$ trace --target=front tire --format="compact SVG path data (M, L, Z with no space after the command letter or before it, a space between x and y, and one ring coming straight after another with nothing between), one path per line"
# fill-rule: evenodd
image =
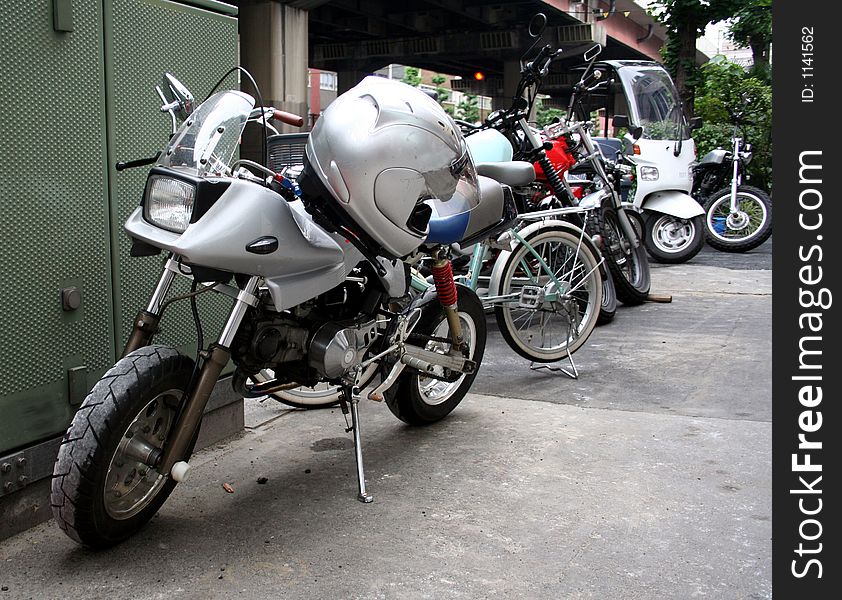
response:
M688 219L684 219L661 213L657 213L647 219L645 227L645 243L646 249L650 256L659 263L674 264L687 262L700 252L704 245L705 239L705 217L701 215Z
M724 188L713 194L705 204L705 222L707 243L718 250L725 252L746 252L759 246L769 238L772 232L772 201L766 192L752 186L738 186L737 195L740 210L735 215L730 214L731 188Z
M603 237L603 257L614 281L618 300L627 305L639 305L647 299L651 285L650 272L643 236L643 228L640 220L633 211L625 213L636 230L640 242L636 248L631 247L619 223L615 208L604 208L600 214L599 229Z
M457 309L465 338L470 350L468 358L477 364L473 373L463 375L453 383L426 377L418 373L404 372L396 384L385 393L387 405L393 414L405 423L417 426L430 424L441 420L454 410L468 392L479 370L484 353L487 333L485 313L481 302L474 291L462 285L458 285ZM413 332L440 338L448 338L450 334L443 310L438 302L434 301L426 306L420 319ZM450 351L450 344L431 341L426 344L426 349L444 353Z
M193 373L194 361L174 349L163 346L147 346L130 353L115 364L96 384L76 414L60 446L51 483L51 504L54 517L63 531L77 542L95 548L111 546L133 535L156 513L175 487L176 482L167 475L161 475L136 457L138 452L162 448L174 425ZM195 438L183 460L189 458Z

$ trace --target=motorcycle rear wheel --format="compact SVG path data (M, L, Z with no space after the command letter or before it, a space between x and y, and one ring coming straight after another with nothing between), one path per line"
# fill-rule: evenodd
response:
M96 384L76 414L61 444L55 464L51 485L51 503L53 514L60 528L75 541L93 548L104 548L121 542L141 529L161 507L177 483L167 475L161 475L135 456L152 448L160 450L171 432L181 407L182 399L190 384L194 366L193 360L172 348L161 346L147 346L130 353L115 364ZM195 435L184 460L191 454L195 441Z
M385 394L387 406L395 416L405 423L417 426L430 424L441 420L454 410L468 392L480 368L486 344L486 318L482 304L474 291L462 285L457 285L458 294L457 308L465 340L469 348L469 359L476 363L476 369L473 373L461 375L454 383L423 376L419 373L405 371L398 380ZM449 338L449 329L442 307L435 301L426 306L413 333L439 338ZM450 350L451 344L430 340L425 349L444 354Z
M737 187L737 196L741 210L734 216L730 215L731 188L724 188L712 194L705 204L705 226L707 243L716 249L725 252L745 252L760 246L772 235L772 201L766 192L752 186L742 185Z
M603 287L602 301L597 322L597 326L607 324L613 321L617 310L618 302L615 285L610 273L606 272L602 277Z

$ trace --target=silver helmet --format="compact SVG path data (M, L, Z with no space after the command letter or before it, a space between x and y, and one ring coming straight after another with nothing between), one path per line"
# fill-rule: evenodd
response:
M415 218L418 208L426 199L450 200L459 185L459 193L472 206L478 203L478 191L474 166L460 131L437 102L417 88L384 78L369 76L334 101L317 121L306 146L306 155L310 168L304 171L315 175L334 201L356 226L387 253L395 257L405 256L423 243L428 232L425 218Z

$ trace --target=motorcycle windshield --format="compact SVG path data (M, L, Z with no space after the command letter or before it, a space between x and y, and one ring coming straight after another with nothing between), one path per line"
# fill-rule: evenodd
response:
M643 127L643 138L654 140L670 140L689 139L689 128L686 127L677 89L668 73L660 67L622 67L619 72L631 114L633 123Z
M194 111L180 127L165 148L159 161L160 165L186 171L196 176L219 175L227 174L244 129L255 102L251 96L239 91L224 91L215 94L209 98Z

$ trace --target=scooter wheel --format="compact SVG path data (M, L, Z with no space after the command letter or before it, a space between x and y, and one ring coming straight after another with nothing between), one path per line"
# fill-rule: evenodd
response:
M686 220L669 215L660 213L651 216L646 220L645 233L645 243L647 252L656 262L671 264L687 262L700 252L704 245L705 237L705 223L703 214Z

